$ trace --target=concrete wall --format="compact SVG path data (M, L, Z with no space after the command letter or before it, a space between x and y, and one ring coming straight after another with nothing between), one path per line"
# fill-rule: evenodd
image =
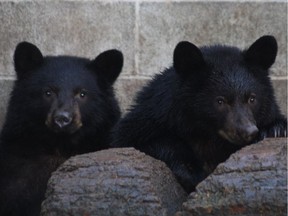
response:
M34 43L39 47L44 55L74 55L87 57L92 59L102 51L113 48L121 49L125 57L125 62L122 74L116 84L117 94L123 110L128 108L135 93L155 74L172 64L172 56L175 45L182 40L188 40L198 45L205 45L219 43L237 46L241 48L247 47L262 35L271 34L276 37L279 47L279 52L271 74L277 97L283 111L286 112L287 102L287 1L225 1L161 0L147 1L135 0L111 0L107 1L93 0L88 1L78 0L71 1L51 0L36 0L32 1L22 0L6 1L0 0L0 127L2 123L8 97L15 77L12 60L13 53L17 43L24 40Z

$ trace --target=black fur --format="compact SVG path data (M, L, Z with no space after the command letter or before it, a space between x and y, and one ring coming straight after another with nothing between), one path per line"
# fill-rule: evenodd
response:
M102 53L93 60L69 56L43 57L39 49L34 45L27 42L21 42L16 48L14 56L15 69L17 76L10 100L5 123L1 134L0 157L0 216L32 216L39 215L41 203L44 197L47 182L52 172L65 160L71 156L107 148L109 143L107 138L111 128L120 117L120 111L114 94L112 85L120 73L123 62L122 53L116 50L110 50Z
M199 182L212 172L219 163L225 161L229 155L244 146L258 141L266 137L287 136L287 120L280 114L268 74L268 69L275 61L277 50L277 44L275 38L271 36L263 36L254 43L246 50L242 51L237 48L219 45L199 48L188 42L180 42L176 47L174 53L174 65L155 77L138 95L135 104L127 115L113 128L113 139L112 146L116 147L123 146L132 146L152 156L165 162L171 169L187 191L191 192Z

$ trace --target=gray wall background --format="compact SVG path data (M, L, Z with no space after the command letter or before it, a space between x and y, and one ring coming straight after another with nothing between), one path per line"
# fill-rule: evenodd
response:
M210 45L218 43L246 48L262 35L269 34L274 35L278 42L279 50L276 62L273 67L271 75L277 98L283 112L286 113L287 101L287 1L229 1L161 0L129 0L92 0L88 1L78 0L37 0L32 1L22 0L7 1L0 0L0 128L3 122L8 99L15 77L12 60L15 47L21 41L28 41L38 46L44 55L73 55L86 57L93 59L102 51L113 48L117 48L123 52L125 59L124 67L120 77L115 85L118 98L124 111L128 108L136 92L155 74L172 65L172 56L174 48L179 41L187 40L197 45Z

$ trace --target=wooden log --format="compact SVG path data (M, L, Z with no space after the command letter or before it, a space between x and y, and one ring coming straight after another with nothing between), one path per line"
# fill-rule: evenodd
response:
M190 194L187 201L182 205L182 211L175 214L178 216L189 216L222 215L233 215L242 216L251 215L255 216L260 215L273 215L282 216L287 215L287 138L279 138L277 139L267 139L259 143L248 146L235 153L225 162L219 165L212 174L197 186L196 191Z
M105 216L109 215L122 216L136 215L159 216L174 215L176 211L180 210L182 203L187 199L187 195L178 183L172 173L163 162L152 158L132 148L123 148L105 150L93 153L75 156L64 163L52 176L49 181L46 195L46 199L42 204L41 216L78 216Z

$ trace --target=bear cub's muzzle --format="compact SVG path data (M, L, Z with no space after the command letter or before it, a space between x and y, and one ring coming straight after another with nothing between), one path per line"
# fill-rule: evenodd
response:
M79 108L77 104L76 104L71 107L67 108L68 107L64 108L51 109L48 115L45 123L48 128L57 133L66 133L70 134L74 133L79 130L82 126L81 115Z

